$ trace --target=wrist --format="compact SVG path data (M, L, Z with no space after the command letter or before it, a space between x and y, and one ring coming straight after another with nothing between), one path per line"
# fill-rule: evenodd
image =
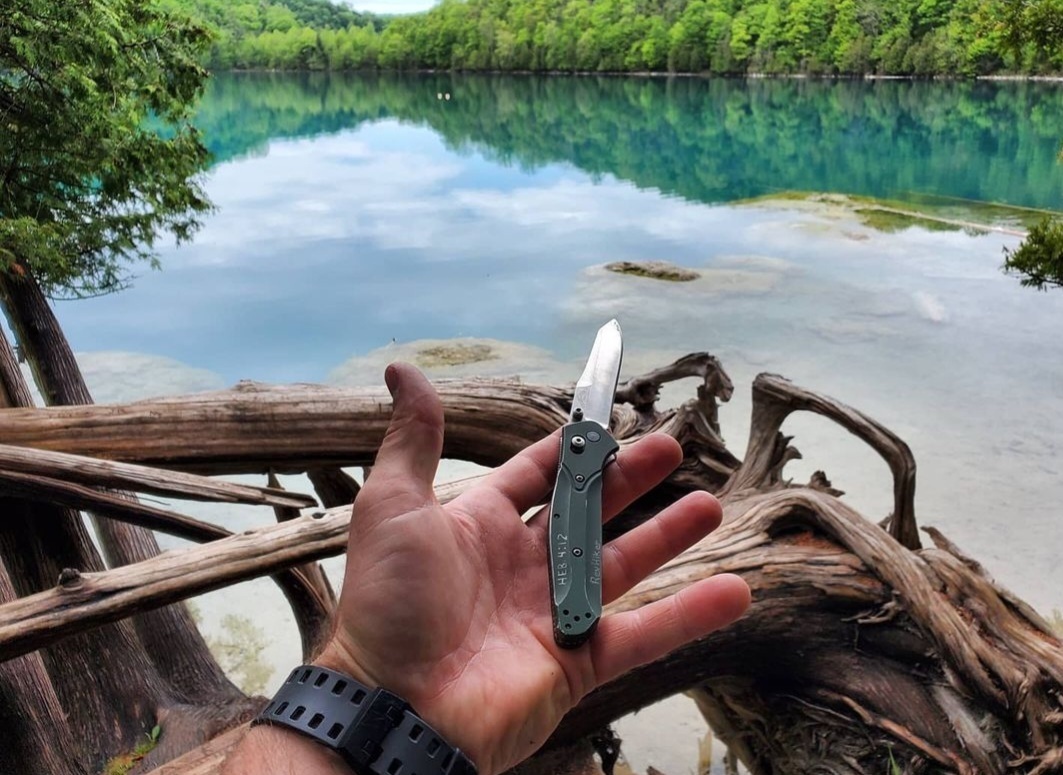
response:
M310 664L343 673L370 688L380 688L391 689L373 673L364 667L355 650L347 645L345 640L336 634L327 643L318 655L314 658Z
M277 726L261 725L249 729L241 743L226 760L222 775L262 775L269 773L311 772L323 775L351 775L351 770L339 754L293 731Z
M312 664L294 669L272 701L253 722L252 726L265 725L307 737L306 741L333 750L356 775L477 775L476 762L461 740L430 714L425 714L388 686L372 680L368 672L335 651L327 650Z
M487 760L462 725L440 705L438 696L430 699L407 681L397 682L386 676L379 676L365 666L356 649L339 633L333 636L315 659L312 664L346 674L370 688L381 688L395 693L409 703L417 714L440 733L452 745L457 747L476 765L479 772L484 773L482 762Z
M431 700L407 682L397 682L385 676L379 676L366 666L357 649L338 631L329 640L312 664L346 674L370 688L381 688L399 695L411 705L416 713L438 731L452 745L457 747L476 765L479 772L484 774L483 763L488 760L468 732L445 708L441 708L437 696Z

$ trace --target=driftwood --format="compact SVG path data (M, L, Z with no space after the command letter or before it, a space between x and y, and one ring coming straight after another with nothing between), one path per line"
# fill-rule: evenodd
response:
M67 406L38 409L14 409L0 413L0 438L7 444L212 474L237 473L299 472L315 468L371 465L390 418L391 399L384 388L348 389L303 385L279 387L243 382L232 390L108 406ZM448 413L447 456L494 466L564 422L571 395L561 388L546 388L501 381L476 381L440 385ZM496 425L504 418L509 428Z
M755 380L751 438L742 462L720 440L714 405L733 389L718 361L702 353L622 386L619 396L634 404L616 409L615 426L624 444L654 429L673 434L685 446L684 464L662 486L614 522L622 528L646 519L659 504L698 487L718 493L725 506L724 526L611 606L620 611L657 599L705 575L724 571L742 574L753 589L754 604L744 620L593 692L570 714L541 754L520 769L526 773L554 771L558 749L586 752L586 739L621 715L679 691L691 690L714 730L754 773L890 773L894 762L901 773L1044 773L1062 771L1063 651L1058 637L1028 606L996 586L979 565L930 528L930 548L920 548L914 503L915 464L905 443L859 411L768 374ZM271 388L244 384L234 391L106 408L79 407L0 411L0 437L18 445L205 472L296 470L370 464L388 418L389 402L382 390L357 391L307 387ZM118 569L67 575L60 587L0 605L0 659L22 654L62 636L241 580L343 551L349 508L338 506ZM448 425L446 456L495 465L565 421L570 392L500 380L441 384ZM884 529L848 507L822 472L803 485L785 480L783 466L798 454L778 429L792 411L820 412L870 444L889 464L894 476L894 510ZM241 737L239 728L155 772L216 773L225 750ZM674 410L660 412L654 402L660 381L694 375L704 378L699 397ZM440 488L446 498L468 483ZM162 426L182 429L177 437L163 435Z
M27 478L58 479L64 482L100 487L117 488L193 500L302 508L318 505L313 497L296 493L290 493L278 487L261 488L169 471L162 472L149 467L125 464L85 457L0 444L0 474L21 474Z

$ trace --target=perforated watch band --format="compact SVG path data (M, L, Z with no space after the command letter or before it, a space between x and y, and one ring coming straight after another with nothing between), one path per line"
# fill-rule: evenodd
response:
M476 775L476 769L470 759L457 748L450 745L401 698L383 689L372 689L341 673L320 667L304 665L293 671L270 703L252 723L284 726L313 739L338 752L358 775Z

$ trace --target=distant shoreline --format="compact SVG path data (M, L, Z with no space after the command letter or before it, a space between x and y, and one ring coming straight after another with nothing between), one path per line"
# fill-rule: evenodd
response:
M914 75L866 74L751 73L727 74L654 71L639 71L497 70L454 70L429 68L411 69L296 69L274 68L230 68L211 72L219 73L364 74L487 75L539 76L546 77L603 77L618 78L623 77L657 79L684 78L740 80L808 80L835 81L896 81L929 82L936 81L951 82L972 81L1029 82L1063 83L1063 74L1051 75L997 74L972 76L950 75L944 74L921 76Z

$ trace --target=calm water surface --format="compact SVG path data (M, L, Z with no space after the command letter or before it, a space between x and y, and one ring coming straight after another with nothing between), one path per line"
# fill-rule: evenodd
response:
M719 354L739 389L720 415L726 437L737 455L744 452L749 410L748 385L758 371L773 371L859 407L895 430L912 445L920 467L917 511L1043 612L1063 605L1058 557L1063 531L1063 292L1037 293L1000 274L1001 248L1018 244L1015 237L913 228L886 234L830 207L744 205L737 201L793 189L927 201L975 200L1057 210L1063 202L1063 172L1055 161L1063 126L1063 91L1052 85L531 78L242 76L217 78L201 107L200 123L217 160L206 185L218 208L192 246L164 251L162 272L143 274L131 289L113 297L59 304L59 313L100 401L219 387L240 380L378 383L385 362L413 351L418 340L468 337L497 339L502 358L452 373L526 374L530 378L573 381L598 324L615 315L624 326L629 374L700 349ZM805 456L786 470L799 482L819 467L875 520L891 508L886 466L841 431L816 418L798 417L786 426ZM704 271L702 281L681 285L607 275L599 266L617 259L664 259ZM665 397L679 401L693 393L682 384ZM236 514L233 527L270 516Z

